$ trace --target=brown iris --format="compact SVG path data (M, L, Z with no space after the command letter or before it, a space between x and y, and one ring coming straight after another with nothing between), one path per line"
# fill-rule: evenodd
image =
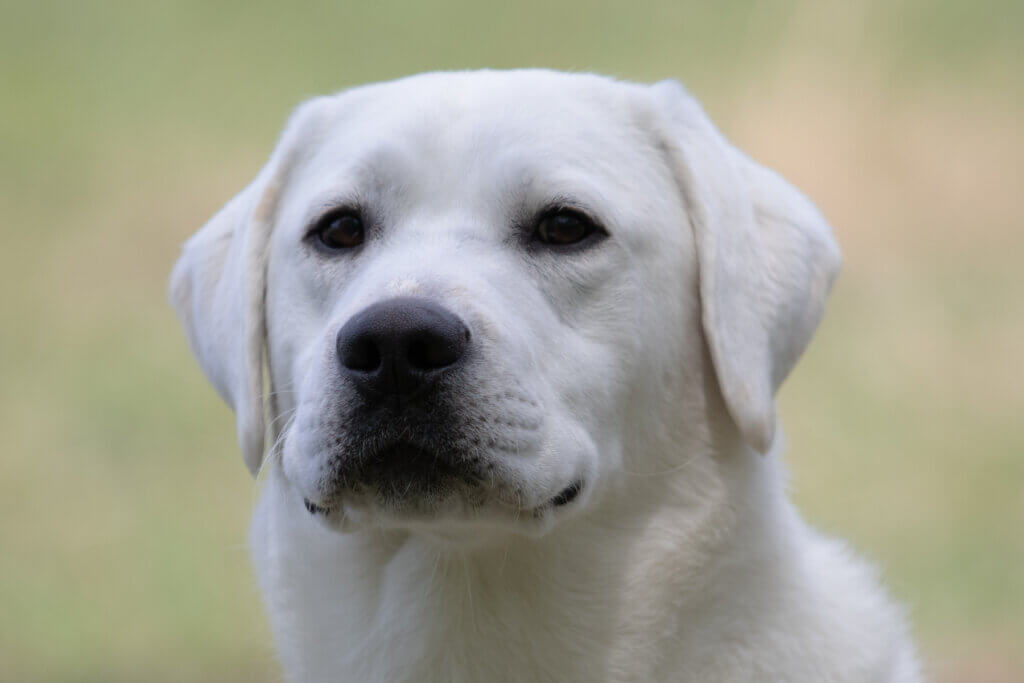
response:
M594 233L597 228L591 220L581 213L570 209L561 209L547 214L540 219L535 234L535 238L544 243L552 245L571 245L582 241Z
M321 244L328 249L337 250L353 248L361 244L364 240L364 230L362 220L358 214L351 210L343 210L329 213L320 219L314 228L313 232Z

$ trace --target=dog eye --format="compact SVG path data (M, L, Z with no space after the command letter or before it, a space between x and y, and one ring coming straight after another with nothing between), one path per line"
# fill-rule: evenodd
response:
M356 212L350 209L346 209L328 213L317 221L311 233L325 247L332 250L350 249L359 245L364 241L364 231L362 219Z
M533 238L548 245L571 245L582 241L597 231L597 226L585 215L577 211L569 209L561 209L545 214L539 221Z

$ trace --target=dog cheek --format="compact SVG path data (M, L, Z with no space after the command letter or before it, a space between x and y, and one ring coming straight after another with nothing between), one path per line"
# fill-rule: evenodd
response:
M302 402L280 437L280 445L282 469L286 479L294 484L305 494L317 493L324 476L324 471L328 464L326 435L330 432L325 428L322 411L315 405L308 402Z

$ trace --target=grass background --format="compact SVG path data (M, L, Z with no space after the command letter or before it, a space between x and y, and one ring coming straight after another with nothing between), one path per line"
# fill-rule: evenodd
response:
M809 192L832 222L845 252L845 267L819 335L780 396L796 499L816 525L847 538L879 563L893 592L911 612L931 676L938 681L1024 681L1024 374L1020 359L1024 330L1024 237L1020 204L1024 165L1024 4L1013 1L715 2L410 2L340 3L66 1L15 3L0 1L0 613L0 681L277 681L280 677L243 545L253 488L237 454L232 417L202 378L165 299L166 278L181 242L257 172L290 109L308 95L436 68L547 66L646 80L675 77L689 84L732 140Z

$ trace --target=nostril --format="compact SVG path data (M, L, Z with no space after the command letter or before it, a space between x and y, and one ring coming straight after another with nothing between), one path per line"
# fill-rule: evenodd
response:
M444 330L439 334L437 330L424 330L409 340L406 352L407 360L412 368L422 371L426 371L444 368L453 364L460 359L463 354L469 338L469 330Z
M378 346L372 338L366 337L358 337L353 339L345 339L339 340L339 355L344 366L350 370L366 372L378 369L381 364L381 354Z

